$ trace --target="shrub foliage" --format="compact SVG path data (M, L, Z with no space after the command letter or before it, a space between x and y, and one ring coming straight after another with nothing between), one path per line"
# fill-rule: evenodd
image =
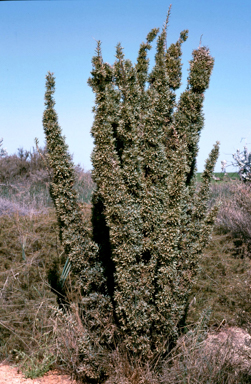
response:
M187 39L188 31L182 31L177 42L166 49L168 15L166 22L161 32L154 28L147 36L146 42L141 44L136 64L125 58L121 44L116 45L116 61L112 66L103 61L100 42L98 42L89 84L96 96L94 111L95 116L92 130L95 146L92 156L94 181L96 186L93 196L92 231L88 231L83 225L74 188L74 172L65 141L58 123L54 105L55 78L50 72L46 78L46 108L43 121L53 178L51 193L56 208L61 237L66 253L70 258L73 270L79 276L83 298L81 313L84 329L82 344L83 361L82 372L86 378L98 379L106 373L100 358L108 346L120 339L127 351L143 358L151 358L154 354L167 352L171 342L175 342L185 317L189 294L197 272L199 257L210 236L217 211L217 206L208 211L209 183L218 154L218 142L213 148L206 163L199 192L195 187L196 159L200 134L203 124L203 108L204 93L208 86L214 62L207 47L200 47L193 51L187 87L176 104L175 92L181 85L181 45ZM157 45L154 65L150 73L147 53L151 48L151 44L157 36Z

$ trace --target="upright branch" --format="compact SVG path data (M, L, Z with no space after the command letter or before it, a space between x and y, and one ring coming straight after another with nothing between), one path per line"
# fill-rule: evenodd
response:
M102 353L102 344L106 344L106 338L102 337L105 329L109 329L110 323L107 313L112 316L112 307L110 299L107 293L107 283L103 271L102 264L99 257L97 244L93 241L89 232L84 226L82 214L77 200L77 196L74 186L74 169L72 160L68 152L68 147L65 143L65 139L59 126L56 112L54 108L55 104L53 97L55 90L55 79L52 73L49 72L46 77L45 109L43 117L43 123L50 166L53 171L52 182L50 186L50 193L55 206L60 233L60 238L66 255L69 259L73 273L78 277L83 298L84 298L82 313L84 322L85 342L82 347L88 351L83 362L83 371L86 372L86 378L90 377L99 378L103 368L96 361L95 355ZM103 318L103 322L101 327L97 314L98 312Z
M192 52L193 58L190 62L190 69L187 88L181 95L177 110L174 115L175 120L174 123L176 130L181 137L185 137L187 144L187 162L188 168L187 172L186 183L188 186L193 183L196 171L196 160L198 152L198 145L200 134L204 124L204 119L202 110L204 98L204 92L208 87L210 78L214 63L214 60L210 54L209 50L205 47L200 47Z

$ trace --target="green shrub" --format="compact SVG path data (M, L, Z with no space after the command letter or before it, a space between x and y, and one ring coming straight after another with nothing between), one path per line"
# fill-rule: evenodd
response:
M200 188L196 192L196 160L199 138L203 123L202 105L214 62L207 48L201 47L193 51L187 89L183 92L177 105L174 91L179 88L181 77L181 45L187 38L187 30L181 33L178 42L166 49L166 31L169 14L157 41L154 69L148 74L149 61L146 55L158 33L156 28L148 34L146 43L141 44L136 65L125 59L121 45L117 45L115 62L113 66L103 62L100 41L93 59L93 68L89 82L96 96L94 111L95 117L92 130L95 146L92 157L93 165L93 177L96 187L93 197L92 233L83 224L74 186L75 180L72 162L54 110L55 79L50 72L46 78L45 110L43 121L49 160L53 175L51 194L56 210L62 243L75 273L79 277L83 299L80 311L84 329L81 349L83 358L82 375L85 379L98 380L106 375L106 368L99 358L118 343L136 358L148 359L157 354L166 354L174 344L185 321L189 294L196 277L200 255L209 238L217 211L217 206L208 211L209 184L218 154L218 142L213 148L206 163Z

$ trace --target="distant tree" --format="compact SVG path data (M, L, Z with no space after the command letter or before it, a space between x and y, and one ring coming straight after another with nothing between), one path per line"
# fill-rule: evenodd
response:
M235 154L233 154L233 157L234 161L232 164L233 166L237 166L239 169L238 173L239 173L241 180L245 182L247 181L251 181L251 152L248 152L248 150L246 146L245 145L243 152L241 152L238 148Z
M213 148L206 163L200 188L196 191L196 161L200 133L204 123L202 109L205 91L208 87L214 61L207 48L201 47L193 51L187 87L176 104L174 91L181 86L181 45L187 38L187 31L182 32L177 43L166 49L166 32L169 14L167 20L158 38L155 64L150 74L147 53L151 48L152 41L157 37L158 29L153 29L148 35L145 43L141 44L136 65L125 59L121 45L117 44L115 64L111 66L103 61L100 42L98 42L89 84L96 95L94 111L95 116L92 130L95 146L92 156L93 176L96 186L93 196L92 233L84 229L73 186L73 166L68 154L68 150L58 124L52 96L55 89L55 81L52 73L47 75L46 109L43 120L49 158L54 174L51 192L56 208L62 242L69 257L74 271L80 277L83 299L81 310L85 332L82 343L83 363L82 370L86 379L99 380L106 373L101 358L118 339L129 352L146 360L156 353L166 353L177 338L181 327L185 321L189 295L198 270L198 260L210 236L217 211L217 206L208 211L209 186L219 149L218 142Z
M2 148L3 142L3 138L1 138L0 141L0 158L1 158L7 155L8 154L6 149L4 148Z
M250 182L251 180L251 152L248 152L248 148L245 146L243 151L241 153L240 149L237 149L236 154L235 152L232 156L234 160L234 161L229 164L230 165L239 168L238 173L240 177L240 179L244 182ZM227 173L226 169L227 165L227 161L223 160L222 162L221 160L222 168L221 166L222 172Z

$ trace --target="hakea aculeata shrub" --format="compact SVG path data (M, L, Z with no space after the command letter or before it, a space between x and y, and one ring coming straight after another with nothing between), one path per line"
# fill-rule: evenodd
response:
M109 65L102 60L100 41L92 61L93 68L88 82L96 96L94 111L95 116L92 131L95 147L92 155L93 169L93 179L96 185L93 195L92 233L84 228L76 194L73 188L74 180L73 166L57 120L54 104L55 79L50 72L47 76L45 101L46 108L43 121L51 167L54 173L50 191L55 204L62 242L66 253L71 262L73 272L78 276L81 283L82 299L81 314L86 331L85 363L84 372L92 372L89 377L100 376L105 369L94 359L113 343L122 340L125 347L136 356L148 359L156 353L165 353L177 337L179 329L184 322L190 290L196 276L199 257L209 238L217 211L216 206L208 212L209 183L218 154L218 142L213 148L206 163L199 192L196 188L196 161L199 137L204 122L202 109L205 91L208 87L214 61L206 47L200 47L193 51L187 87L176 104L175 91L181 86L181 45L187 38L188 31L183 31L176 43L166 48L167 21L159 35L157 29L152 30L140 47L136 65L125 59L121 45L117 44L115 64ZM147 53L151 48L151 43L158 36L154 66L150 73Z

